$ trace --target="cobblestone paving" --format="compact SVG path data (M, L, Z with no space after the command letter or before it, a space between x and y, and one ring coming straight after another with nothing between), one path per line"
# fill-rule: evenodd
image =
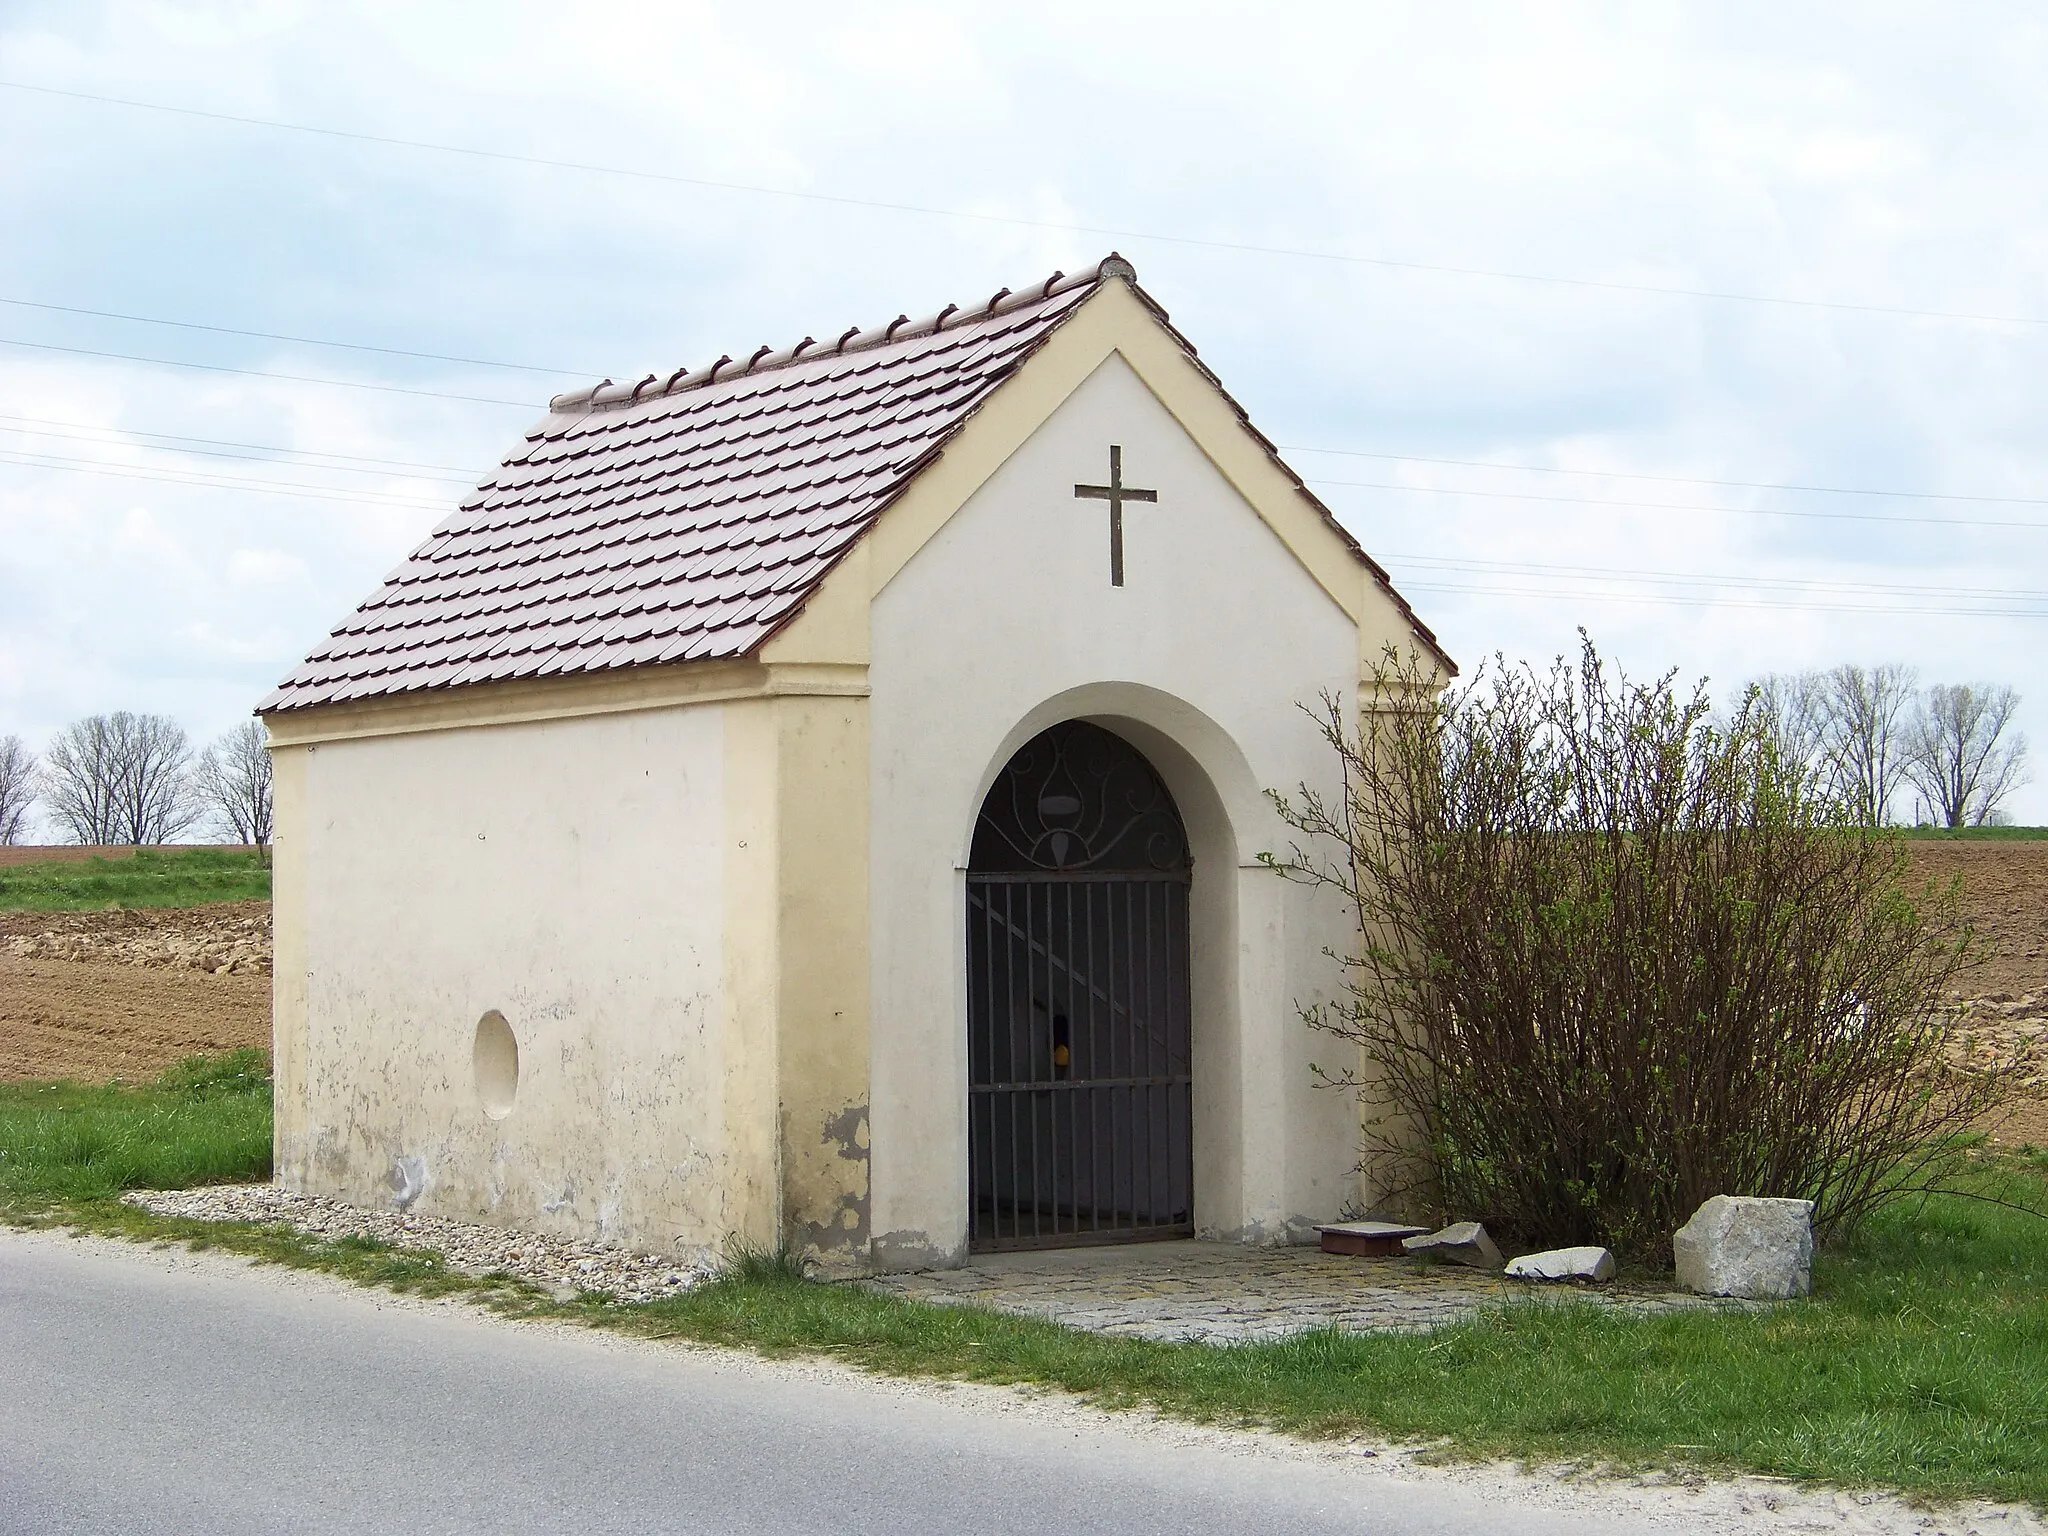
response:
M1470 1269L1400 1258L1370 1259L1327 1255L1314 1248L1253 1248L1232 1244L1187 1241L976 1256L966 1268L873 1278L862 1283L887 1293L928 1302L979 1305L1103 1333L1168 1341L1232 1342L1271 1339L1326 1325L1353 1332L1426 1331L1490 1302L1576 1300L1641 1312L1728 1304L1665 1289L1612 1283L1598 1287L1537 1286Z

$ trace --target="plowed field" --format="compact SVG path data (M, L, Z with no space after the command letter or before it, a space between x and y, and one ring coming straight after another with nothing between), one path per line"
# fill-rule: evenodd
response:
M1911 845L1914 875L1940 883L1960 876L1965 910L1986 953L1982 966L1961 983L1967 995L2019 994L2048 988L2048 840L2001 842L1955 842L1915 841Z
M239 901L186 909L51 913L0 913L0 1078L69 1077L90 1081L147 1078L188 1054L271 1044L268 903Z
M270 978L265 975L222 975L139 967L99 961L24 960L0 954L0 1079L66 1077L90 1081L147 1079L187 1055L250 1046L270 1048Z

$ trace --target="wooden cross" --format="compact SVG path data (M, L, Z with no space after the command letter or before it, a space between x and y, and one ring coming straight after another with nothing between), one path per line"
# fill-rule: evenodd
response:
M1109 508L1111 585L1118 587L1124 586L1123 537L1123 506L1126 501L1157 503L1157 490L1124 487L1121 477L1121 447L1113 444L1110 448L1110 473L1108 485L1075 484L1074 493L1077 498L1107 500Z

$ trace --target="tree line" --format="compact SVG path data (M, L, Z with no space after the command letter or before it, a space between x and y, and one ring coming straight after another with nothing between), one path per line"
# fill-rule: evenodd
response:
M182 727L168 716L118 711L79 719L56 733L39 758L17 735L0 736L0 846L21 843L36 809L65 840L79 844L135 846L169 843L202 826L229 842L267 845L272 833L272 773L263 726L251 719L231 729L195 754Z
M1936 683L1923 688L1909 665L1843 666L1767 675L1752 685L1781 753L1849 803L1865 826L1888 825L1909 787L1919 799L1913 819L1953 827L1996 823L2009 794L2030 780L2027 739L2013 727L2021 697L2008 685ZM167 716L120 711L80 719L58 732L39 759L16 735L0 737L0 846L20 842L38 805L62 836L75 843L131 846L172 842L202 824L235 843L268 844L272 833L271 767L261 724L247 720L195 754L182 727Z
M2006 798L2030 779L2027 738L2013 727L2021 697L2010 685L1936 683L1921 688L1915 668L1897 663L1866 667L1846 663L1832 668L1768 675L1753 684L1782 756L1804 767L1849 804L1863 825L1880 826L1895 821L1898 803L1910 788L1917 800L1912 820L1954 828L2000 823Z

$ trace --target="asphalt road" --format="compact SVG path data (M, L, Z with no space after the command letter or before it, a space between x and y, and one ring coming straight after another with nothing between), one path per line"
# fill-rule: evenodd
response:
M1479 1489L1404 1479L1365 1463L1259 1448L1242 1437L1192 1435L1006 1394L875 1383L828 1368L794 1367L501 1322L462 1308L412 1305L315 1279L0 1230L0 1533L477 1532L938 1533L1239 1532L1526 1533L1622 1531L1579 1510L1513 1510Z

